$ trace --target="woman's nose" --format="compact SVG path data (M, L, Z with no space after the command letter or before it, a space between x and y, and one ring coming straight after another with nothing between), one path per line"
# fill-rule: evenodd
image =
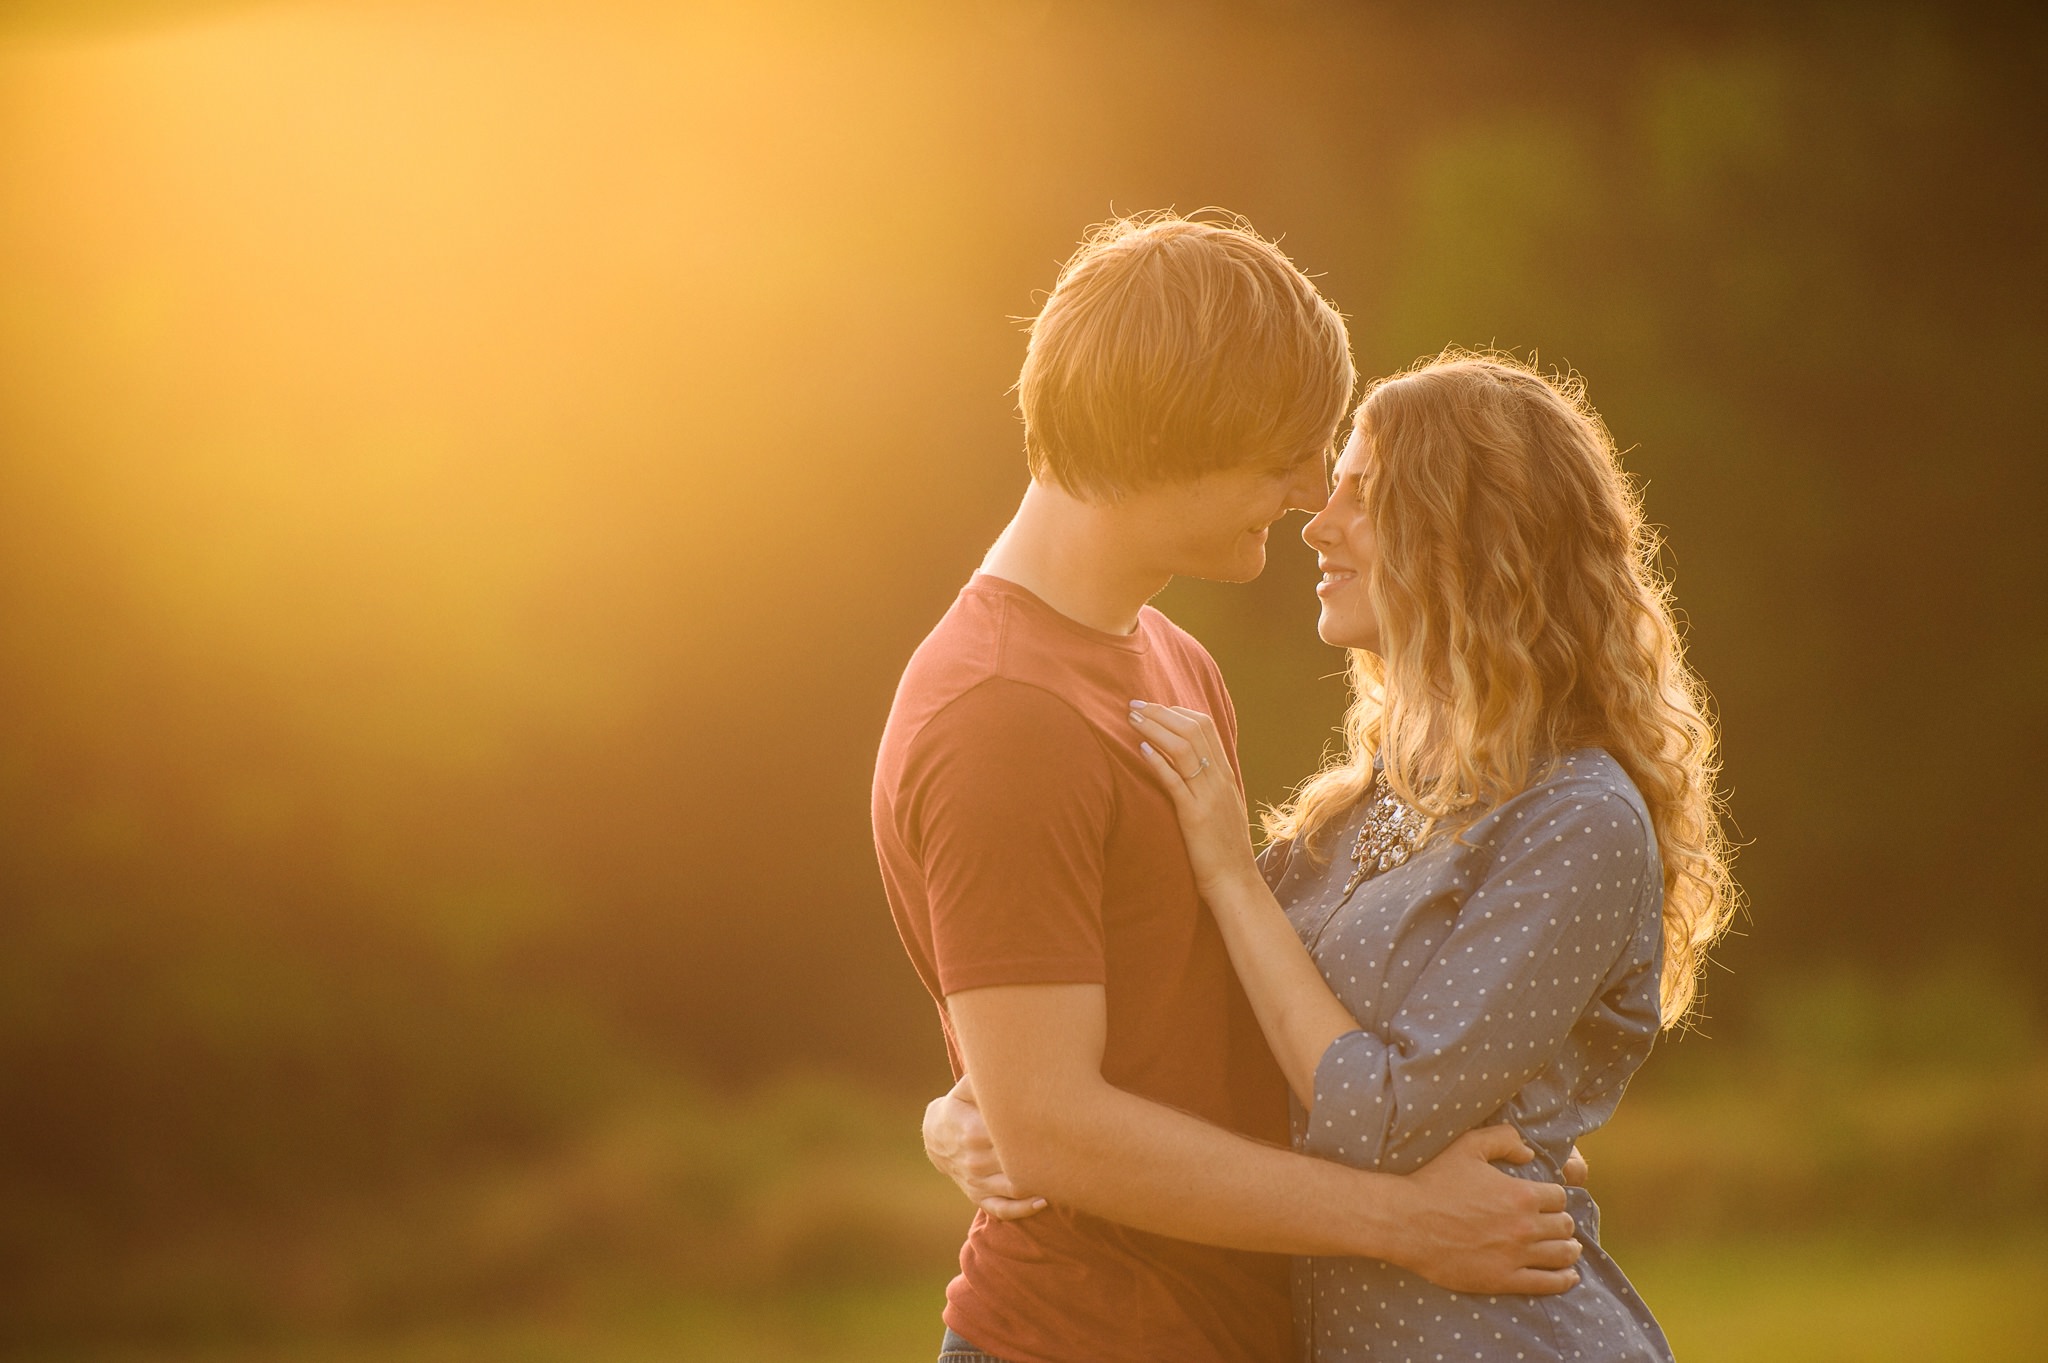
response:
M1327 503L1320 509L1305 523L1302 532L1302 538L1311 548L1322 549L1328 541L1327 510Z

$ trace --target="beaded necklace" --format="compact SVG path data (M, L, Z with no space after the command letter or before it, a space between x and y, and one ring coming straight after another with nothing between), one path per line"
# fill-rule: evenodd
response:
M1408 859L1427 831L1430 821L1393 791L1382 769L1376 775L1363 820L1351 851L1354 869L1342 896L1347 899L1366 878L1400 865Z

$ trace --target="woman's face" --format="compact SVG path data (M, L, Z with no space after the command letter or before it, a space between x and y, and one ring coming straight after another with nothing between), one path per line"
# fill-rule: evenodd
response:
M1331 645L1381 652L1380 625L1368 588L1378 560L1377 540L1362 494L1362 479L1369 455L1364 439L1355 428L1333 471L1333 487L1326 505L1308 522L1303 532L1304 540L1316 551L1323 576L1316 590L1321 603L1318 636Z

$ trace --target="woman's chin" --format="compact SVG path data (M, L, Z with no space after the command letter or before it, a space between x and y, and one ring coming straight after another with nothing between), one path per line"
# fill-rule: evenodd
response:
M1343 622L1332 620L1326 610L1319 620L1317 630L1319 638L1328 645L1349 650L1361 650L1378 653L1378 641L1376 631L1366 631L1351 627L1347 628Z

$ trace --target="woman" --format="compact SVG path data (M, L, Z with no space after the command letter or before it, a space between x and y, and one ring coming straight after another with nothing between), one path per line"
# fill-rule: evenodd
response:
M1510 1120L1540 1154L1524 1176L1558 1180L1577 1138L1605 1122L1658 1031L1685 1018L1707 947L1725 927L1736 900L1712 784L1716 750L1703 687L1685 663L1652 543L1610 437L1574 382L1549 379L1509 357L1452 352L1373 385L1358 410L1328 504L1303 532L1320 557L1321 638L1350 650L1352 691L1344 752L1264 820L1273 842L1255 866L1240 796L1207 716L1134 701L1130 715L1143 752L1177 807L1198 881L1297 1103L1297 1148L1365 1168L1407 1173L1474 1126ZM1297 1264L1297 1335L1314 1358L1670 1359L1658 1325L1598 1242L1597 1209L1582 1188L1568 1199L1584 1248L1580 1285L1557 1297L1464 1297L1373 1260L1313 1259ZM1017 1192L985 1177L987 1151L952 1161L969 1195ZM957 1147L957 1130L928 1143Z

